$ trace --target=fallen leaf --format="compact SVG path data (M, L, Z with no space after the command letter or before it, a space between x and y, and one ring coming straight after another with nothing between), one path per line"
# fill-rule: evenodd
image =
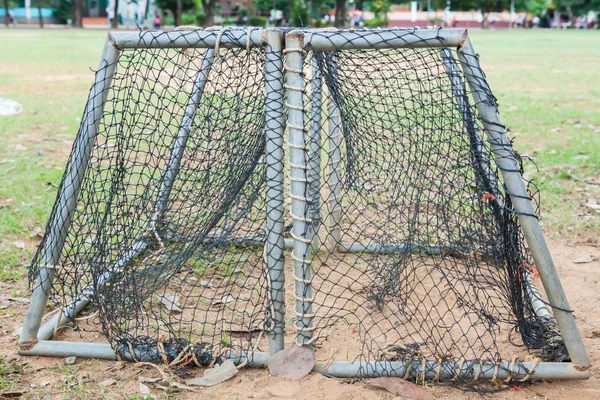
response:
M22 327L17 327L13 329L12 335L13 337L17 337L20 336L22 329Z
M197 391L193 388L178 382L173 380L173 381L170 382L170 387L174 387L175 388L190 391L195 392Z
M20 144L16 144L15 146L15 150L20 151L26 151L27 149L26 147Z
M179 297L174 294L170 295L164 294L162 295L157 295L157 298L169 311L181 313L183 311L180 307L179 304Z
M25 247L25 243L22 241L16 241L12 243L14 246L20 249L24 249Z
M600 259L600 256L591 256L582 258L574 259L571 261L576 264L589 263L597 260Z
M201 285L199 286L206 287L210 287L214 286L208 281L205 281L201 280L199 284Z
M53 382L53 380L51 379L44 379L42 380L41 380L39 384L40 384L40 386L44 387L49 385L49 384Z
M591 338L599 338L600 336L600 330L595 330L591 332Z
M114 379L108 379L103 381L98 384L100 386L105 387L113 385L117 381Z
M140 382L139 384L139 388L140 394L144 395L145 396L149 395L151 398L155 398L155 397L151 392L150 388L146 385L144 383Z
M162 378L153 378L141 376L138 376L138 381L144 383L155 383L162 380Z
M36 227L30 232L29 237L30 238L38 237L41 238L43 237L43 229L40 227Z
M124 368L125 366L125 362L118 361L116 362L109 362L107 368L104 369L104 371L116 370L120 370Z
M401 378L381 377L372 379L369 383L370 385L382 388L394 395L399 396L403 399L418 400L434 400L434 396L426 390L408 381Z
M269 370L272 376L290 376L297 380L299 380L311 372L315 363L313 352L308 348L295 346L290 348L279 351L273 356L269 362Z
M64 359L65 366L66 365L71 365L75 364L76 360L76 357L74 356L69 356Z
M227 296L223 296L220 300L216 300L210 305L215 306L226 304L233 301L234 300L232 296L226 295Z
M0 294L0 309L4 309L7 308L11 305L10 301L3 295Z
M25 298L17 297L8 297L7 299L11 301L17 302L25 304L27 304L29 303L29 299Z
M195 386L203 386L208 387L213 386L228 380L237 374L238 370L233 361L228 359L220 365L218 365L212 368L205 370L204 374L202 378L198 378L190 379L184 381L186 385Z

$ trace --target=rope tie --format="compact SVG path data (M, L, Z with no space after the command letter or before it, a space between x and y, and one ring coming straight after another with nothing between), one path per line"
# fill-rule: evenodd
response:
M519 382L524 382L528 380L534 372L535 369L540 360L540 359L536 357L532 362L532 364L527 373L526 376L521 379L519 379Z
M491 381L492 383L496 383L497 382L497 378L499 369L499 365L496 361L496 363L494 363L494 370L493 375Z
M311 218L306 218L295 215L293 212L290 212L291 217L295 220L307 223L312 223L313 221L313 219Z
M403 377L403 379L408 380L412 367L412 362L413 361L409 362L408 361L405 373Z
M308 170L310 167L307 165L302 165L291 163L289 163L290 167L293 168L303 170Z
M450 380L455 381L459 379L462 372L462 368L465 361L464 357L463 359L462 357L455 372L455 374L453 378Z
M438 364L436 368L436 374L434 380L439 382L440 380L440 375L443 362L443 360L441 357L438 361Z
M303 243L308 244L312 244L312 240L300 237L294 234L293 229L291 233L292 238ZM308 263L307 260L304 260L300 262L307 263Z
M254 28L255 27L248 27L246 33L247 37L246 38L246 48L247 56L251 55L250 54L251 46L251 34Z
M215 53L219 58L219 52L220 42L222 37L225 32L226 31L230 29L230 27L223 27L219 32L217 35L215 43Z
M509 366L508 377L505 379L505 383L510 383L511 379L512 381L514 371L515 363L517 362L518 358L517 356L514 356L511 361L510 365Z

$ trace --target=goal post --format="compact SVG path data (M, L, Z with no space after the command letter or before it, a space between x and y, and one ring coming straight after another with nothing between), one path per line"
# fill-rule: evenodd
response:
M588 379L590 362L538 222L534 198L523 175L522 164L498 116L498 108L466 29L421 29L343 30L215 27L190 31L110 33L48 225L30 269L31 300L19 342L20 355L84 357L205 366L231 359L240 366L267 367L273 355L290 346L308 346L316 355L314 371L339 378L388 376L446 382L480 391L490 390L489 380ZM81 341L60 330L70 324L82 332ZM54 316L45 316L49 303L54 306Z
M294 240L297 344L322 347L318 341L335 333L335 319L354 321L359 326L353 330L362 340L362 352L358 349L353 362L331 359L318 363L317 370L329 376L354 377L396 376L449 381L489 379L570 378L589 377L589 360L540 228L517 156L498 117L497 105L486 81L467 31L462 29L442 30L382 30L331 31L313 30L288 32L286 36L286 72L288 82L293 82L293 90L288 90L290 148L294 159L302 163L314 149L316 125L322 125L320 132L327 133L327 171L320 196L330 203L321 226L314 227L311 205L318 202L307 195L320 176L292 166L293 183L291 195L297 211L305 210L304 214L294 214L294 232L304 240ZM508 275L517 280L506 284L522 286L523 293L517 295L542 323L548 325L544 330L564 342L570 363L519 360L515 355L493 362L483 359L468 360L458 354L433 356L438 360L429 360L417 350L398 345L411 361L400 362L401 356L375 358L373 353L366 354L365 340L372 330L380 329L381 336L394 334L394 328L383 333L380 326L365 327L366 314L357 321L345 307L360 308L358 302L368 300L363 297L355 300L358 289L352 289L342 302L339 293L346 286L366 287L350 280L359 268L342 258L325 249L325 256L309 251L307 236L328 237L317 244L315 248L323 250L326 241L331 242L330 249L357 254L374 254L379 263L382 255L416 254L416 258L447 256L462 249L433 243L376 241L364 228L362 240L347 241L343 228L352 229L352 223L370 223L354 216L370 206L367 202L344 214L344 207L353 206L352 200L344 199L350 193L340 193L340 186L348 185L344 190L352 191L352 185L367 185L349 178L351 157L360 157L367 147L349 149L352 140L361 141L355 135L365 134L367 123L359 119L370 112L367 105L347 120L360 100L352 99L352 105L342 104L350 97L369 97L377 88L393 96L393 74L404 74L406 70L393 71L385 65L377 65L372 55L390 63L402 59L398 64L412 72L417 87L411 95L433 96L437 88L427 81L429 70L422 73L418 68L430 68L438 81L447 81L462 125L461 129L469 148L470 162L480 183L477 192L486 195L497 223L501 224L514 217L513 226L522 232L549 301L544 301L537 290L526 261L521 265L508 265ZM320 113L307 107L305 98L310 97L310 107L320 107L314 100L314 88L322 82L327 95L322 102L328 104L327 125L320 122ZM358 60L344 59L351 67L344 76L339 76L341 57L354 50ZM436 57L442 62L426 65L412 49L428 49L432 53L421 56L429 62ZM381 88L371 87L352 93L360 84L382 84ZM307 73L316 63L324 75ZM385 169L374 184L384 186ZM515 240L519 233L498 233L510 235L507 240ZM361 279L367 279L371 272L363 269ZM413 335L426 341L427 332ZM340 92L345 80L349 91ZM383 112L374 118L384 119L388 117ZM375 132L368 141L385 132ZM494 168L500 173L500 187ZM369 201L378 202L377 193ZM393 54L405 50L406 56ZM340 227L340 221L346 219L345 227ZM378 54L378 49L391 52ZM390 230L399 229L388 224Z
M267 183L264 194L264 237L238 239L225 236L221 240L223 244L242 242L262 246L265 264L271 304L264 312L269 320L268 339L269 354L273 354L283 348L284 319L283 274L283 192L284 173L283 168L283 81L282 58L283 34L279 31L256 28L242 29L221 28L217 29L169 32L109 33L81 125L44 240L38 253L42 255L42 260L33 261L39 268L31 270L36 274L31 302L19 343L20 354L59 356L67 354L88 357L158 362L162 356L160 346L129 345L51 341L57 329L71 322L94 298L102 295L95 292L100 288L111 285L115 275L121 273L150 248L157 227L164 215L173 206L172 189L184 162L189 161L188 137L197 133L197 115L200 105L204 106L203 93L215 60L226 57L221 49L238 49L246 52L246 58L253 49L262 48L264 71L257 69L258 65L248 65L249 80L264 81L265 88L253 90L264 95L264 120L257 123L264 126L264 162L264 179ZM144 234L131 241L131 247L118 249L121 255L87 282L85 288L61 306L59 312L41 326L42 318L50 293L54 292L53 283L56 268L63 274L70 274L68 270L58 265L61 258L65 259L64 247L76 206L81 200L81 186L89 170L102 160L90 160L99 149L109 147L108 143L100 143L100 132L108 136L110 113L105 112L104 105L116 97L120 86L113 87L112 82L118 69L126 69L135 57L139 57L142 66L152 70L152 61L164 62L158 70L156 79L172 79L177 67L176 60L169 66L167 57L185 57L190 48L202 50L197 71L189 70L192 86L186 101L182 102L183 112L173 136L173 143L165 157L164 171L158 182L155 197L145 230L150 236ZM176 49L177 55L165 55L165 60L160 60L157 53L144 54L144 49ZM133 89L138 89L142 95L152 96L160 91L155 87L144 93L132 80ZM243 66L233 64L220 69L228 73ZM234 349L230 355L240 363L244 362ZM241 88L237 96L249 96L248 90ZM256 353L257 361L248 360L244 361L260 364L261 355ZM159 93L155 101L171 100L165 95L161 98ZM122 75L117 78L121 81L132 78ZM164 85L164 92L170 88L168 80ZM249 108L258 100L249 99ZM136 158L143 151L138 148ZM123 112L136 112L124 108ZM119 104L113 108L125 107Z

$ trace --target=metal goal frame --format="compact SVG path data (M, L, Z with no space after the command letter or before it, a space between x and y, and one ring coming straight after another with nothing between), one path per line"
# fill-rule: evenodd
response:
M266 51L265 65L266 117L267 210L266 265L271 282L274 324L268 334L269 351L224 355L237 363L255 367L267 367L271 356L284 348L285 313L284 272L284 248L292 248L295 281L296 345L311 347L313 343L311 265L314 230L310 222L312 201L305 193L318 197L320 181L320 159L309 155L318 149L319 131L306 125L305 96L307 85L303 70L307 53L311 51L386 48L439 48L448 71L461 67L476 102L477 110L489 135L487 139L511 199L549 301L571 360L567 362L516 362L509 360L493 363L480 361L446 362L441 375L439 362L434 361L407 363L388 361L316 362L315 371L334 377L419 376L430 379L449 380L457 377L479 379L585 379L589 377L590 362L556 270L514 155L505 148L510 144L499 118L495 102L489 97L488 85L466 29L429 29L341 30L292 30L255 28L230 30L228 35L223 35L224 29L173 32L109 33L102 55L99 69L105 72L96 76L83 123L88 126L88 135L76 153L80 155L66 172L68 185L63 186L57 200L64 203L65 212L57 214L51 224L55 233L46 244L49 251L37 278L19 342L19 354L31 356L73 356L115 360L117 356L109 344L52 341L55 328L73 319L89 302L89 293L82 293L58 314L42 325L42 320L54 277L54 267L59 260L95 137L120 52L124 49L141 48L200 48L237 47L263 47ZM289 132L289 170L291 194L292 240L284 239L284 126ZM379 252L392 251L403 244L379 244L341 243L334 229L331 246L341 252ZM315 68L310 82L314 109L321 110L322 83ZM207 51L201 68L208 74L215 51ZM549 309L539 301L533 307L539 315L549 315ZM175 171L178 167L178 149L174 148L169 168ZM463 82L452 82L454 95L465 88ZM335 110L330 110L332 129L338 125ZM457 48L459 60L454 60L447 48ZM184 119L195 113L191 99ZM138 249L124 250L124 257L131 257ZM328 170L335 171L338 167L334 156ZM180 131L183 147L189 130ZM133 353L124 359L145 361ZM340 135L331 135L333 149ZM168 184L161 192L168 198L169 192ZM336 225L335 212L330 223ZM287 123L282 109L287 109ZM329 179L339 179L333 172ZM200 92L203 83L196 82ZM181 127L190 126L183 121Z

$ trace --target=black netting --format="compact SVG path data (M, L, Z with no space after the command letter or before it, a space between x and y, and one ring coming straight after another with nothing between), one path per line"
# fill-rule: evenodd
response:
M359 31L324 34L336 50L302 52L288 48L287 53L304 54L304 89L288 80L287 91L303 91L304 105L287 104L287 112L304 110L305 122L288 122L290 133L301 131L300 143L290 138L290 152L304 151L307 165L288 164L286 195L280 185L285 161L282 139L268 139L264 130L282 129L284 118L281 55L244 39L235 45L218 47L219 40L231 42L245 35L243 30L223 30L201 49L193 32L170 33L171 46L123 50L115 63L101 64L45 236L33 261L30 273L32 287L54 275L49 297L58 310L76 302L90 316L78 322L65 310L76 329L102 332L122 358L145 361L207 365L224 355L266 350L266 334L282 334L295 318L301 341L316 346L317 357L370 363L356 375L394 375L402 364L405 377L451 378L454 384L483 391L474 378L503 360L518 363L532 356L549 362L569 359L550 309L535 287L535 268L492 151L518 161L515 173L522 173L521 159L506 138L503 127L480 118L477 105L497 106L475 57L454 49L424 46L442 41L430 31L416 48L382 48L385 39L398 46L418 39L420 31L379 30L366 45ZM313 239L312 250L288 258L282 274L283 249ZM162 33L140 33L140 43L165 39ZM305 208L302 215L286 213L293 198ZM502 129L501 140L491 138L490 129ZM293 271L294 263L307 265L302 274ZM366 49L347 49L352 39ZM286 66L288 78L302 71ZM306 179L293 175L305 169ZM304 183L304 194L294 192Z
M522 361L533 355L547 361L564 361L568 356L554 319L548 314L537 316L531 302L544 303L535 287L535 271L514 211L489 147L495 140L490 139L475 106L480 97L495 107L495 100L484 81L478 80L479 98L465 85L465 74L472 74L478 63L463 72L457 50L433 48L425 49L364 49L311 52L305 60L307 147L317 145L318 151L308 151L309 161L323 170L320 176L311 175L305 194L308 199L303 218L312 219L303 236L314 236L311 275L298 278L312 281L312 302L307 314L314 315L311 326L299 317L300 330L310 330L323 358L334 352L334 359L356 361L398 361L420 366L426 361L442 365L426 364L426 374L455 377L454 384L464 384L482 371L456 372L466 359L493 363L518 357ZM324 93L322 105L314 104L313 81L321 79ZM508 141L501 142L505 155L521 160ZM379 374L394 373L392 364L382 365Z
M33 262L31 276L35 278L40 266L57 265L51 298L57 306L63 306L87 292L103 332L122 356L134 350L137 359L161 360L164 348L170 361L193 344L199 360L206 364L225 350L252 350L260 332L271 324L267 319L271 309L263 260L266 235L265 95L264 48L206 49L144 49L121 51L105 102L90 100L66 171L81 159L96 107L104 105L88 164L78 168L85 174L63 250L57 263L48 259L52 249L51 237L59 232L50 224ZM64 205L58 200L50 220L64 213ZM102 78L113 65L106 65L96 73ZM59 192L73 183L64 179ZM98 329L98 325L86 326L80 328ZM91 92L99 91L97 83Z

